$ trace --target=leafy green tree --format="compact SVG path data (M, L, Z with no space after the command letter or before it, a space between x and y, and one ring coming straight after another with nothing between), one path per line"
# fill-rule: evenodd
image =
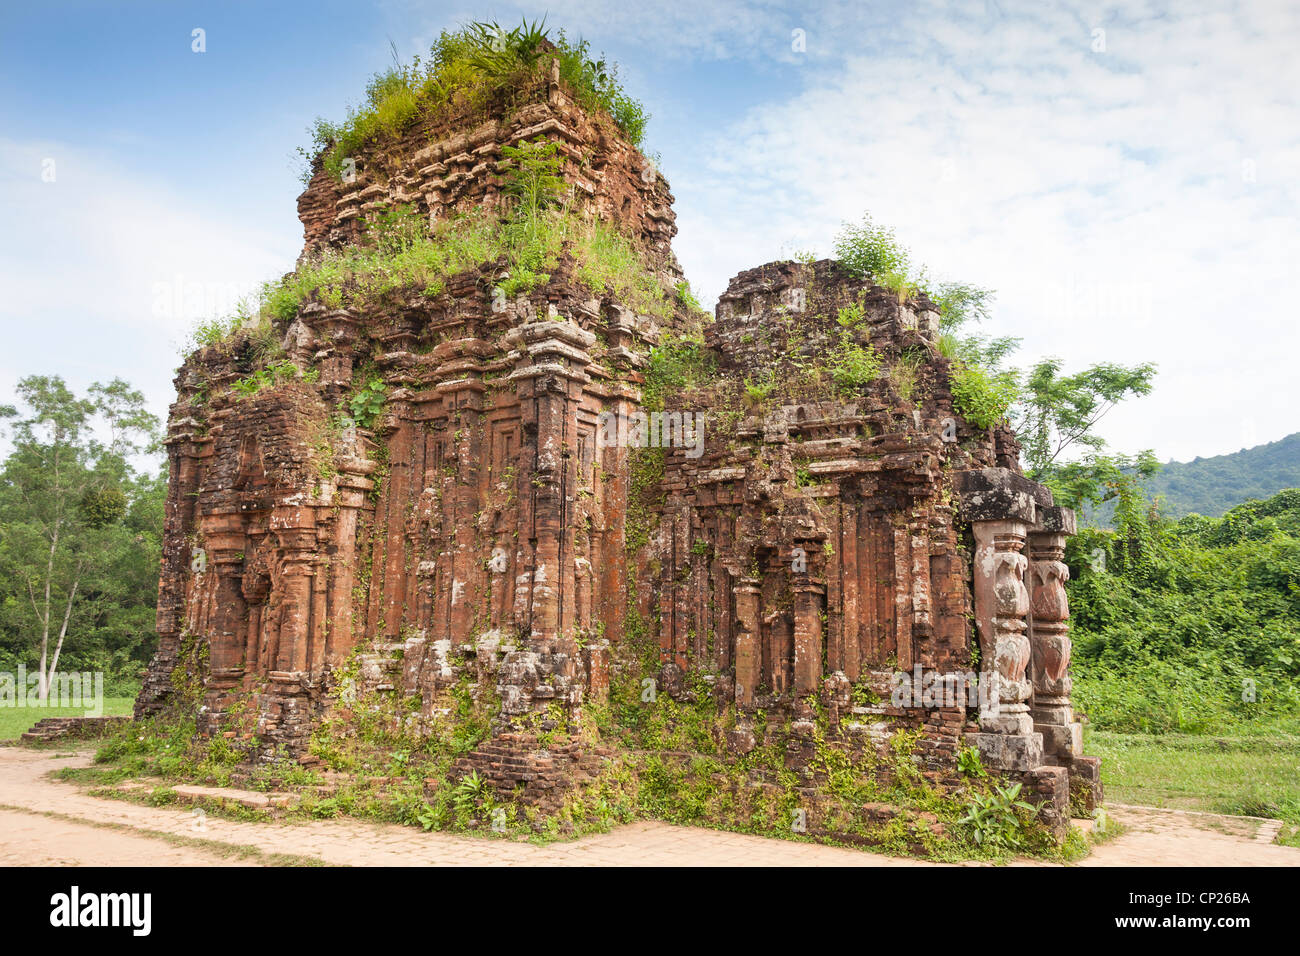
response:
M0 623L5 645L21 655L35 654L39 663L38 697L45 699L69 639L102 666L121 665L150 627L140 609L149 609L156 580L163 485L159 478L138 474L131 459L157 449L159 422L145 407L143 396L121 380L91 385L85 397L77 397L58 376L29 376L18 383L20 407L0 406L0 420L10 421L12 449L0 468Z
M1017 428L1026 462L1035 472L1047 474L1067 450L1083 448L1094 455L1102 452L1106 442L1094 431L1100 420L1120 402L1130 397L1144 396L1150 393L1156 369L1153 364L1145 363L1129 367L1111 363L1099 363L1072 375L1061 374L1062 360L1048 357L1034 365L1024 377Z
M890 276L907 276L910 268L910 252L898 242L893 229L876 223L868 212L857 225L844 224L835 241L836 257L843 267L855 275L880 281Z
M1131 516L1146 505L1137 481L1151 478L1160 466L1149 448L1133 456L1107 453L1105 440L1095 431L1102 418L1124 399L1149 395L1157 367L1149 362L1130 366L1100 362L1071 375L1061 374L1062 360L1049 357L1037 363L1025 374L1016 414L1015 425L1029 476L1051 487L1058 503L1076 508L1114 499ZM1068 452L1079 456L1067 461Z
M969 422L986 430L1004 420L1016 398L1018 389L1014 373L1006 372L991 375L978 365L963 362L955 364L950 376L952 393L955 406Z
M912 290L924 294L940 313L939 351L952 361L951 379L955 406L973 424L984 429L1009 418L1021 442L1023 459L1031 477L1052 487L1059 503L1075 507L1087 502L1096 504L1130 492L1129 473L1146 479L1158 468L1149 450L1132 457L1107 453L1104 439L1095 431L1102 418L1122 400L1149 394L1157 367L1148 362L1129 367L1113 363L1098 363L1071 375L1062 374L1062 362L1055 358L1044 359L1025 371L1005 364L1021 342L1016 337L992 337L969 328L989 318L994 291L962 282L931 282L924 267L913 273L911 253L898 242L892 229L877 224L867 214L859 224L845 224L836 238L835 255L843 267L852 274L900 290Z
M1054 462L1046 467L1031 470L1030 476L1048 486L1053 492L1054 500L1059 504L1078 509L1086 504L1095 506L1105 502L1127 497L1146 502L1145 491L1139 483L1148 480L1160 466L1151 451L1145 450L1135 455L1090 452L1073 461L1058 463Z

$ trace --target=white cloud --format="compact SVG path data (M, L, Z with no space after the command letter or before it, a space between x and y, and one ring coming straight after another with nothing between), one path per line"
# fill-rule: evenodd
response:
M677 197L679 258L708 301L739 271L811 246L825 256L839 223L870 209L940 275L973 281L999 291L993 331L1023 336L1025 360L1056 353L1071 363L1156 360L1162 365L1155 396L1116 411L1105 427L1114 446L1129 450L1153 445L1163 458L1215 454L1296 431L1295 325L1297 220L1300 216L1300 43L1300 6L1288 3L1087 3L1068 6L1005 0L867 6L856 0L801 6L772 2L670 0L643 6L579 0L528 6L528 15L630 49L628 85L662 63L714 62L740 83L752 77L783 93L721 127L681 130L666 107L684 99L729 95L658 82L655 124L668 124L674 146L666 161ZM119 373L147 391L161 413L170 399L175 350L196 313L217 310L236 293L292 267L301 234L292 217L273 209L255 221L233 221L214 193L142 178L106 153L55 143L0 141L0 205L10 218L0 237L0 313L8 346L0 359L0 391L32 371L58 371L76 386ZM385 6L391 34L425 48L438 29L483 15L478 8L433 13L401 2ZM155 314L160 282L189 317ZM793 28L806 30L807 55L788 48ZM41 159L56 159L57 182L40 182ZM1105 29L1105 53L1093 53L1096 28Z
M9 215L8 227L0 233L0 321L7 345L0 359L0 392L11 394L18 378L30 374L62 374L78 390L91 382L120 376L147 392L153 412L165 416L179 347L197 320L230 311L237 296L292 268L301 240L293 221L275 234L229 220L212 198L199 194L182 194L156 182L142 180L100 153L55 142L18 142L0 139L0 203ZM46 159L54 159L54 181L41 178Z
M774 257L781 245L814 246L827 255L838 224L870 209L937 271L998 289L996 330L1025 337L1024 358L1061 354L1073 366L1096 361L1156 361L1162 366L1155 395L1113 413L1105 432L1122 449L1154 446L1161 456L1209 455L1240 448L1246 420L1267 441L1296 430L1297 378L1292 371L1298 337L1287 307L1300 296L1300 277L1294 268L1300 173L1300 110L1290 92L1300 86L1296 11L1251 9L1232 16L1195 12L1125 24L1058 9L1016 8L1016 22L988 18L981 3L959 18L926 7L902 20L892 40L846 59L840 68L810 73L805 88L785 100L758 107L712 138L702 173L677 189L681 216L677 251L692 278L714 297L734 272ZM1089 23L1106 22L1107 53L1091 53Z

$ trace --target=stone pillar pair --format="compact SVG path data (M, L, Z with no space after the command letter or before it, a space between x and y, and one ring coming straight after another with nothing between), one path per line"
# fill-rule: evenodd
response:
M986 765L1003 771L1030 771L1046 763L1067 763L1080 753L1079 732L1070 707L1068 605L1064 587L1069 572L1062 560L1065 538L1075 530L1073 511L1053 505L1049 490L1008 469L990 468L960 473L956 483L962 514L970 522L975 540L973 567L975 616L981 656L980 732L968 734L968 742L979 749Z

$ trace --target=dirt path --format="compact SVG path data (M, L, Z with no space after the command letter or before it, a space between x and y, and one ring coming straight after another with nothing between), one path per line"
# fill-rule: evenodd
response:
M241 861L195 846L174 846L158 838L21 810L0 810L0 866L17 865L52 866L170 866L193 865L217 866L238 865Z
M66 752L0 746L0 865L82 864L87 865L235 865L314 862L354 865L543 865L931 866L935 864L860 851L643 821L570 842L544 845L418 831L395 825L339 820L279 824L230 821L172 807L150 807L88 796L77 787L45 778L50 769L90 764L89 751ZM1100 847L1081 865L1300 865L1300 850L1255 841L1259 820L1113 806L1111 815L1131 828L1128 833Z
M1107 807L1111 816L1129 829L1123 835L1096 848L1092 855L1077 865L1083 866L1300 866L1300 848L1282 846L1270 842L1277 831L1273 820L1114 804Z

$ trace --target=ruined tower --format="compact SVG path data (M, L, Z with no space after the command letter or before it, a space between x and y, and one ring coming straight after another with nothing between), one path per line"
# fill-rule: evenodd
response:
M492 736L457 766L536 801L579 780L600 748L576 732L583 709L608 699L611 681L631 677L669 695L706 696L737 714L729 744L739 753L754 745L754 714L780 714L793 762L808 748L814 709L825 710L845 736L871 747L897 727L922 730L924 760L939 767L973 744L992 768L1030 781L1039 796L1063 811L1071 781L1096 799L1097 761L1083 757L1071 706L1063 544L1074 517L1020 473L1015 437L1004 427L976 428L955 406L934 305L851 277L832 261L772 263L737 275L707 322L680 292L672 198L665 180L604 114L583 107L553 61L488 108L445 112L356 155L340 180L319 164L299 203L306 264L357 245L386 210L410 209L429 230L506 206L507 146L554 143L570 218L612 226L636 250L644 283L660 304L649 311L593 278L577 249L566 245L526 289L501 257L474 264L420 288L394 281L361 306L314 288L292 307L191 354L180 371L169 426L170 479L158 616L159 648L136 706L141 716L174 700L178 673L199 683L198 731L213 734L239 709L252 757L305 756L314 724L331 708L330 690L346 667L363 685L435 708L438 692L466 676L496 703ZM900 673L938 687L973 669L992 695L974 700L899 698ZM680 383L655 377L675 354L696 366ZM368 388L381 408L364 420L352 413Z

